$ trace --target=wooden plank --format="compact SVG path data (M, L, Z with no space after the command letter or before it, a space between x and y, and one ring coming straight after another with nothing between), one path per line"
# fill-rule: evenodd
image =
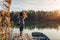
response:
M13 36L12 40L33 40L31 35L30 35L26 33L22 34L22 36L18 36L20 35L18 33L14 33Z

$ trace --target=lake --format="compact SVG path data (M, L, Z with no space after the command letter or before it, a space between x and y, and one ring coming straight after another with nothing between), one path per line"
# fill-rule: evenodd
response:
M33 22L29 23L26 23L26 24L23 31L25 33L27 33L31 35L33 31L34 32L39 32L43 33L47 36L52 40L60 40L60 23L54 22ZM19 29L15 27L14 29L13 27L13 33L19 33Z

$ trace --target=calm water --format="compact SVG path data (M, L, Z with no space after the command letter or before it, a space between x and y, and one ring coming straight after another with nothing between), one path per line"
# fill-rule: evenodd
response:
M27 24L25 25L24 30L24 31L22 32L27 33L31 35L32 32L39 32L43 33L48 36L51 40L60 40L60 24L58 23L48 22L50 23L46 22L48 23L35 23L31 24L33 23ZM18 28L14 28L13 31L13 33L19 33L19 29Z

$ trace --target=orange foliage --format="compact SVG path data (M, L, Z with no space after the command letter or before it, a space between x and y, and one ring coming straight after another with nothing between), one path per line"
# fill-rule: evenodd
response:
M6 13L7 17L10 17L10 13L6 12L8 13Z
M10 25L10 18L8 17L4 17L6 18L6 22L9 27Z
M7 2L10 6L11 4L11 0L5 0L5 2Z
M3 16L7 13L3 10L1 10L2 17Z
M1 12L3 18L4 15L6 22L6 23L9 27L10 23L10 13L6 12L3 10ZM0 19L0 21L1 21L1 20Z

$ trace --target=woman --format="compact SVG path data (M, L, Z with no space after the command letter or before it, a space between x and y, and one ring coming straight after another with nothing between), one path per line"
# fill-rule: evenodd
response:
M27 17L27 15L25 11L21 11L23 12L19 12L21 13L17 15L20 15L18 16L19 20L19 25L20 27L19 26L20 32L20 36L22 36L23 29L24 25L24 19L28 18Z

